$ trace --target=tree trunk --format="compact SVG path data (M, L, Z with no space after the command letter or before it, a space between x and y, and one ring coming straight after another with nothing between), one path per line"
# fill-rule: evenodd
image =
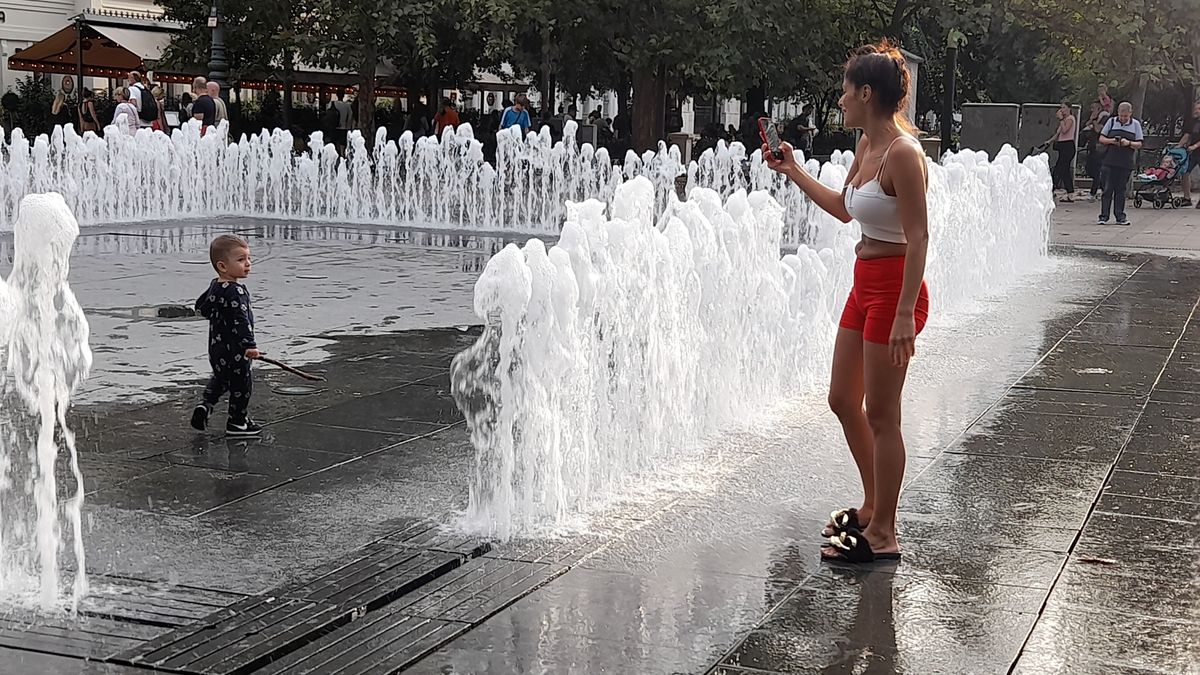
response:
M891 15L888 20L888 25L883 28L883 36L898 40L901 36L905 24L908 18L908 12L912 4L912 0L896 0Z
M540 119L543 124L547 123L554 113L554 89L550 53L550 47L552 36L550 27L547 23L544 28L542 43L541 78L538 85L541 95L541 104Z
M631 114L630 103L631 77L627 74L622 74L617 91L617 115L623 115L627 117Z
M1129 97L1129 102L1132 104L1134 117L1141 119L1148 86L1148 77L1144 74L1139 74L1134 78L1132 88Z
M655 128L656 115L655 110L656 104L657 80L655 66L643 65L635 69L632 74L632 105L631 118L633 130L633 149L640 153L656 147Z
M941 142L940 153L944 154L952 149L953 135L953 116L955 105L956 73L957 67L957 47L948 47L946 54L946 62L944 74L943 105L940 120L940 134Z
M663 66L660 64L655 73L656 80L654 92L655 102L654 141L654 147L657 148L657 141L662 140L666 138L666 108L667 104L666 97L666 80Z
M746 113L760 114L765 112L765 100L766 98L765 87L761 82L746 91L744 103Z
M1192 56L1193 72L1200 73L1200 32L1193 37L1191 50ZM1190 103L1200 99L1200 79L1193 81L1191 89L1192 94L1189 100Z
M359 90L357 99L358 113L358 127L362 132L369 148L373 141L375 126L375 82L378 59L377 48L373 45L367 45L359 72Z
M291 50L285 51L284 74L283 105L283 128L290 130L292 126L293 112L293 93L294 77L293 54Z

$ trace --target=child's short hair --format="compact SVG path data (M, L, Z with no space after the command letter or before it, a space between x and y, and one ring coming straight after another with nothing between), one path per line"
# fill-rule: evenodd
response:
M248 249L249 245L243 238L230 234L225 234L217 237L210 243L210 262L216 270L218 262L226 261L232 252L238 249L243 248Z

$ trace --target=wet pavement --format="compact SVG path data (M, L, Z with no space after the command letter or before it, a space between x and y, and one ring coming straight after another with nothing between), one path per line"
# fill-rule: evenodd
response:
M498 544L461 532L457 519L466 502L474 452L448 390L448 362L477 329L372 325L356 304L295 319L313 348L308 367L329 377L314 394L286 397L275 390L300 382L270 368L258 369L253 414L268 427L262 440L234 442L185 427L199 373L155 390L155 400L92 400L73 411L86 487L85 534L93 591L76 619L9 613L0 623L0 673L601 673L1196 673L1200 627L1200 326L1191 319L1200 291L1200 264L1160 258L1099 255L1058 258L1052 268L968 315L935 318L923 336L904 402L909 463L901 507L902 563L850 570L820 563L818 534L830 510L853 504L857 481L835 420L817 395L787 401L721 436L690 460L638 479L625 500L603 506L570 532ZM442 295L444 304L469 308L469 283ZM346 266L378 266L385 256L372 250ZM411 320L435 327L440 316Z
M1154 209L1150 202L1144 202L1140 208L1130 203L1126 213L1132 224L1121 227L1112 223L1102 225L1097 223L1100 207L1099 201L1090 202L1084 192L1071 203L1057 203L1054 214L1054 223L1050 240L1053 244L1114 251L1139 252L1196 259L1200 257L1200 211L1192 207Z
M208 221L84 228L76 244L71 263L70 284L88 318L95 361L92 375L75 399L76 403L121 404L158 402L179 394L206 365L204 318L186 315L214 275L208 259L208 244L215 235L234 231L251 244L254 270L246 282L254 300L258 343L276 358L297 365L320 362L331 356L324 347L339 335L367 335L433 326L450 326L477 322L472 307L472 288L486 261L511 239L474 233L436 232L397 228L302 224L280 221L225 218ZM0 235L0 273L7 274L13 261L12 235ZM167 316L159 317L159 308L167 308Z

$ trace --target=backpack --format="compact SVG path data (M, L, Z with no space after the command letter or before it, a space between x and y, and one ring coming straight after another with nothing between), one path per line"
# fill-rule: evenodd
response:
M140 99L140 105L139 116L141 120L151 122L158 120L158 105L151 92L143 85L138 87Z

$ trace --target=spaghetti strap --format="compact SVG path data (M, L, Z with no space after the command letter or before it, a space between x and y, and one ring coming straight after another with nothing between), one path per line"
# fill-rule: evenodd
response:
M902 133L895 137L885 150L881 158L880 165L877 171L875 178L877 181L881 180L884 167L886 163L890 151L896 142L902 139L908 139L917 140L905 133Z

